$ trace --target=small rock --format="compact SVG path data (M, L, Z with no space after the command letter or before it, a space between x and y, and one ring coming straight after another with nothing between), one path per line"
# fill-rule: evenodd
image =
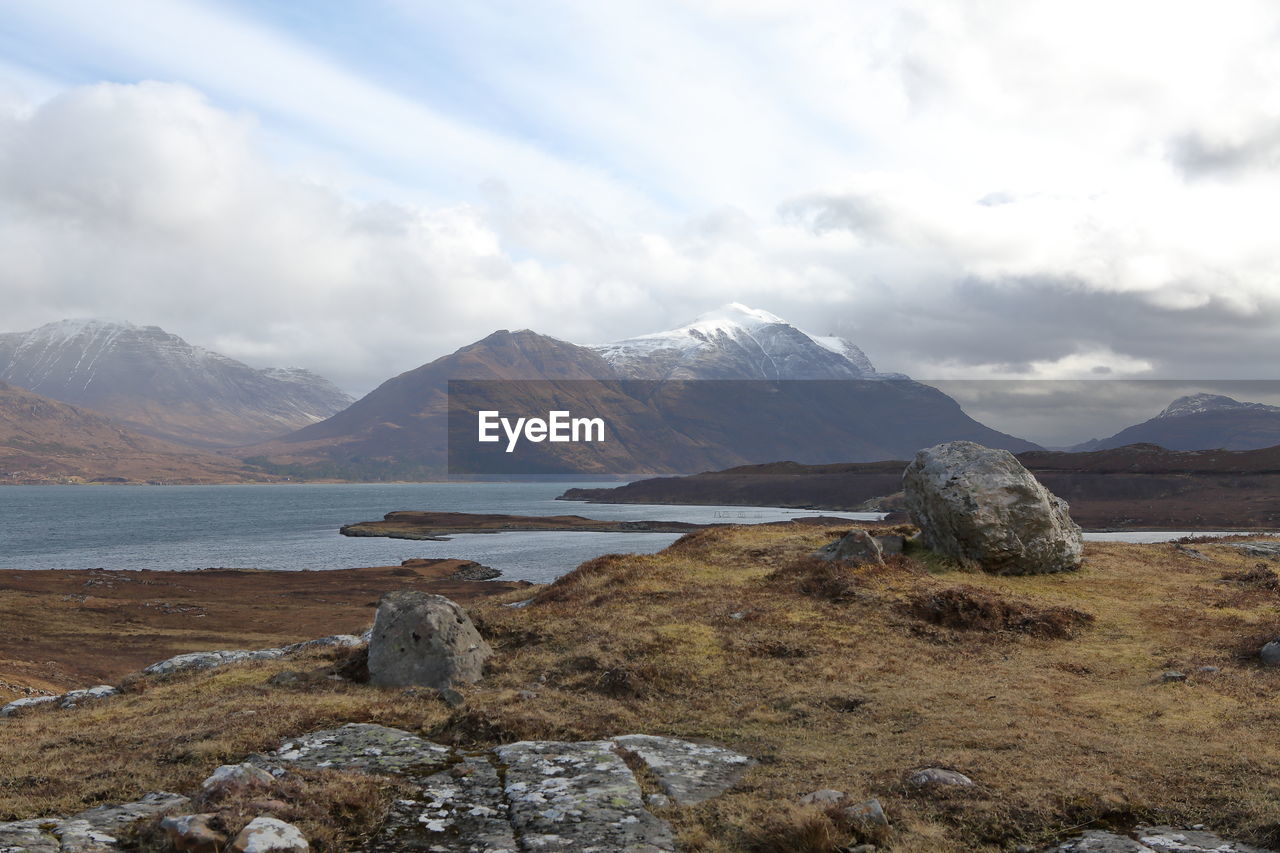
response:
M970 778L959 772L942 768L930 767L913 773L907 780L908 784L920 787L934 785L972 786L973 782Z
M840 539L813 552L811 556L821 560L846 562L856 564L883 564L883 555L880 543L864 529L854 529Z
M226 835L212 828L211 823L218 815L211 813L203 813L177 816L168 816L163 818L160 825L167 835L170 843L175 850L187 853L220 853L227 840Z
M54 696L37 696L24 698L12 701L0 708L0 717L10 717L39 706L59 702L64 698L60 695Z
M881 804L878 799L873 798L847 807L842 810L845 816L852 821L868 826L888 826L889 822Z
M1260 651L1260 657L1264 665L1274 667L1280 666L1280 638L1265 644ZM0 714L4 714L1 710Z
M253 787L271 787L275 780L269 772L252 764L243 763L235 765L223 765L215 769L212 774L202 782L201 789L207 795L218 797L233 795Z
M100 685L89 688L70 691L62 697L59 707L65 709L73 708L85 702L107 698L117 695L120 691L116 687L109 685Z
M457 683L475 682L481 678L483 662L494 653L461 607L447 598L414 590L387 593L380 601L369 647L368 666L371 684L382 686L419 686L445 688Z
M804 805L823 804L821 805L838 803L846 799L846 793L832 789L821 789L805 795L800 798L799 802Z
M465 697L458 691L451 688L444 688L438 691L438 699L449 707L455 709L462 707L466 704Z
M652 793L645 796L645 803L651 808L669 808L672 804L671 799L664 794L658 793Z
M1208 674L1220 672L1220 668L1216 666L1202 666L1197 669L1197 672Z
M293 670L284 670L273 675L267 680L267 684L273 686L296 686L303 683L307 680L305 674L301 672Z
M1179 682L1183 682L1187 680L1186 674L1175 670L1163 672L1159 680L1164 683Z
M306 839L296 827L278 819L267 817L258 817L249 823L236 838L232 846L233 853L309 853L310 848Z

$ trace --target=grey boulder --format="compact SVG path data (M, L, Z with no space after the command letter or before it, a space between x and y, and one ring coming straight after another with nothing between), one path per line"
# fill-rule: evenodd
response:
M484 661L494 653L461 607L448 598L413 590L386 593L380 601L369 646L368 665L371 684L383 686L423 686L441 689L460 683L471 683L481 679Z
M914 523L920 528L923 545L964 565L997 574L1037 574L1075 570L1081 565L1083 543L1081 529L1070 518L1066 502L1049 492L1009 451L992 449L967 441L954 441L919 451L905 470L903 480L906 507Z
M239 833L232 846L233 853L309 853L309 843L299 830L293 825L271 817L258 817L253 820Z
M1260 651L1260 658L1264 665L1271 667L1280 667L1280 639L1266 643Z
M883 564L883 550L880 542L864 529L854 529L839 539L813 552L812 556L821 560L846 562L856 564Z

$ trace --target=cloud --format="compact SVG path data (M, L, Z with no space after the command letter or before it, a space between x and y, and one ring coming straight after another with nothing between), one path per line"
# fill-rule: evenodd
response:
M924 376L1252 377L1269 372L1280 318L1280 269L1270 225L1280 216L1280 183L1271 93L1280 8L1243 0L1210 16L1185 3L1017 3L835 2L556 2L531 11L518 4L384 4L360 9L360 25L307 38L243 5L124 0L107 16L81 0L55 0L16 8L3 25L34 46L47 73L20 72L46 88L0 88L0 284L9 329L85 313L157 324L256 364L298 364L322 371L357 392L499 328L529 327L573 341L601 342L672 326L727 300L765 307L814 332L846 334L883 368ZM104 75L134 83L70 85L50 99L47 81Z

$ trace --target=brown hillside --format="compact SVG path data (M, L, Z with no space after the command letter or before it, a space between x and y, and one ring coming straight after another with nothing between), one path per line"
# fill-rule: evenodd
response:
M259 479L234 460L176 445L131 431L101 415L48 399L29 391L0 383L0 483L21 484L98 481L105 482L217 483Z

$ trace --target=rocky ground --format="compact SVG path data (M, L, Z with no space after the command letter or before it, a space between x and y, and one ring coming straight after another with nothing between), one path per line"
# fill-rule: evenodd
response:
M346 679L350 653L337 646L311 647L199 669L173 669L116 681L120 694L94 701L48 703L0 721L0 821L23 822L16 831L66 835L96 826L83 812L168 792L190 800L158 808L124 844L166 850L160 814L217 813L229 838L257 819L287 821L309 839L312 851L427 849L424 833L468 826L468 845L440 849L533 850L548 835L571 839L558 849L590 849L570 833L590 815L608 815L600 850L970 852L1276 850L1280 811L1273 730L1280 708L1280 668L1267 666L1258 650L1280 632L1280 547L1235 540L1144 545L1088 543L1080 571L1025 577L966 572L911 547L875 566L855 567L810 556L844 530L779 525L698 531L657 555L602 556L548 587L514 590L467 605L492 654L480 681L455 692L375 687ZM216 769L246 763L273 773L270 789L218 800L204 785ZM733 780L702 799L701 763L679 764L687 758L725 758ZM405 751L352 738L352 731L410 746ZM610 795L583 803L582 789Z
M206 649L270 647L324 635L366 630L380 594L393 589L422 589L464 602L522 587L519 583L467 580L493 573L467 560L419 560L400 566L309 572L272 572L226 569L185 572L78 570L0 572L0 688L0 701L114 681L153 662L183 652Z

